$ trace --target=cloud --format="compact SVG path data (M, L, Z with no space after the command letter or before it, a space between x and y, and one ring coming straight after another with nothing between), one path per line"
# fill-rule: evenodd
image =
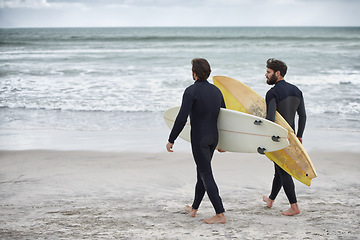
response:
M0 0L0 8L39 8L46 7L47 5L47 1L45 0Z
M236 7L256 5L257 6L265 5L280 6L290 6L308 4L315 4L320 3L325 5L328 4L334 4L338 3L345 4L354 4L359 6L359 0L0 0L0 8L55 8L72 6L78 7L80 6L88 8L99 7L175 7L198 8L202 8L204 9L209 8Z
M0 27L95 27L150 26L360 26L360 19L357 11L360 7L360 1L350 0L0 0Z
M100 7L98 6L106 7L110 6L115 7L127 7L131 6L142 7L174 7L179 6L183 7L196 8L202 7L207 8L207 7L232 6L237 6L247 4L254 2L250 0L0 0L0 8L44 8L64 6L68 6L72 5L75 6ZM271 1L269 0L255 0L256 4L260 4L264 2ZM291 0L270 0L273 1L293 1Z

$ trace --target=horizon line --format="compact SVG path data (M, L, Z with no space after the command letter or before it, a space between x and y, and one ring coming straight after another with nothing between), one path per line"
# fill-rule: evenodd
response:
M41 28L45 29L54 28L268 28L272 27L279 28L312 28L344 28L342 27L351 28L356 28L360 27L360 24L359 26L351 25L341 25L332 26L316 25L312 26L304 25L282 26L281 25L273 26L269 25L257 26L231 26L223 25L221 26L53 26L25 27L6 27L0 26L0 29L37 29Z

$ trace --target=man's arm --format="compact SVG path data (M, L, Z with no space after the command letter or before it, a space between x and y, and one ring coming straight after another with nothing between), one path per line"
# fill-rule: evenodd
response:
M268 102L270 103L267 103L267 106L266 113L267 111L266 118L267 119L274 122L275 120L276 108L277 110L276 100L277 99L273 98Z
M223 97L222 96L221 108L226 108L226 105Z
M186 93L186 90L183 96L182 104L180 110L174 123L173 127L169 136L168 142L166 146L168 152L172 152L172 148L176 139L184 127L187 121L188 115L190 114L193 102L192 95Z
M306 114L304 101L303 98L302 98L299 106L297 110L298 115L299 115L298 123L298 127L297 136L302 143L302 138L306 123L306 118L307 118Z

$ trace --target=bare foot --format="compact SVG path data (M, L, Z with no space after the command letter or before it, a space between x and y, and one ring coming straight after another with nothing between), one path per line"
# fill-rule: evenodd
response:
M224 213L220 213L222 214L217 214L214 216L212 218L203 220L203 222L208 223L206 224L211 224L222 223L222 224L226 223L226 219Z
M288 210L281 213L283 215L288 216L292 216L300 213L300 210L297 204L298 203L293 203L295 204L291 204L291 206Z
M188 205L185 207L185 211L188 212L191 217L195 217L197 212L197 209L195 209L191 207Z
M271 199L265 196L263 196L263 200L267 205L270 209L273 205L274 200Z

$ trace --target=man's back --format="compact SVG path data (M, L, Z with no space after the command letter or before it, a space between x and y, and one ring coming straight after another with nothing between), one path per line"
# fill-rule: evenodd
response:
M221 107L225 107L223 98L221 93L219 89L213 85L206 81L201 82L197 82L193 85L187 89L188 94L191 94L193 98L193 103L192 108L190 114L192 130L199 134L206 132L208 133L212 132L217 131L217 120L219 113Z
M174 141L175 139L181 131L186 122L188 116L190 115L191 123L191 141L193 145L196 142L200 142L206 134L216 142L218 137L217 124L217 119L219 114L220 108L225 106L221 91L216 87L207 81L197 81L185 90L183 97L183 102L179 113L177 117L172 131L169 138L170 142Z

